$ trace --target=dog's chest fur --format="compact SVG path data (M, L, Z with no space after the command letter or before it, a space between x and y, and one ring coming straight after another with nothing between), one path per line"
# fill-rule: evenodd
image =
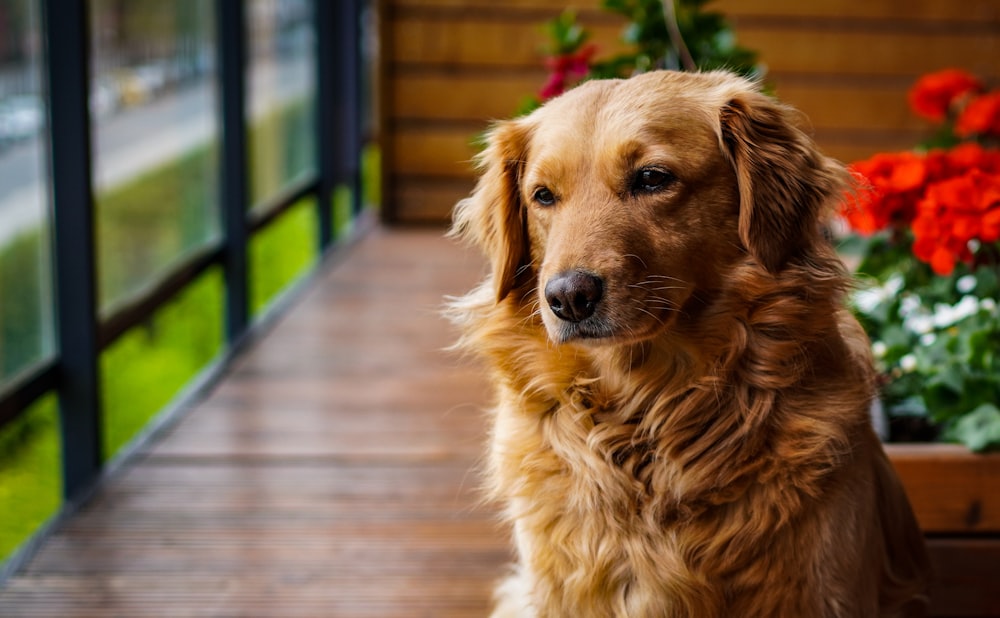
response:
M611 616L716 616L730 608L719 605L727 597L735 603L744 590L750 591L763 583L747 565L757 563L775 576L803 580L809 571L795 564L796 573L779 574L784 569L759 550L766 547L770 556L794 555L795 538L788 529L810 485L809 475L823 476L820 470L796 470L793 465L779 465L768 451L766 427L751 432L743 419L728 419L718 412L733 407L708 379L698 382L679 375L672 380L661 374L648 382L662 386L655 392L627 391L620 385L639 382L634 374L623 380L593 378L593 365L566 363L558 380L551 366L546 374L547 390L533 391L520 382L502 390L491 455L491 473L494 495L504 500L515 529L523 565L537 585L533 600L540 615Z

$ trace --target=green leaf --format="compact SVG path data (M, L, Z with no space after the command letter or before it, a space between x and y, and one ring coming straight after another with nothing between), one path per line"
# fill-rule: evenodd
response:
M888 408L888 413L892 416L919 416L923 417L929 415L926 406L922 398L918 396L909 397L898 403Z
M974 272L977 282L975 293L981 298L991 297L996 298L1000 293L1000 279L995 268L981 267Z
M975 452L1000 449L1000 410L995 405L987 403L979 406L971 412L959 418L949 433L950 437L956 439Z
M576 22L576 13L571 9L567 9L558 16L545 24L552 42L552 47L550 51L554 55L560 55L573 53L577 51L589 37L589 33Z

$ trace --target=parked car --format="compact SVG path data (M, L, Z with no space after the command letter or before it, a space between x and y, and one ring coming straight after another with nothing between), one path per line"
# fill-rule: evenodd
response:
M35 95L17 95L0 100L0 145L6 145L29 138L37 134L43 127L45 120L45 110L41 98Z

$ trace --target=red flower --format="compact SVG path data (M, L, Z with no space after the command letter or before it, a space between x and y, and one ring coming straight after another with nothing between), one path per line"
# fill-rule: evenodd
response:
M960 144L950 150L933 150L925 155L909 152L876 154L872 158L852 164L851 168L858 181L859 187L854 194L847 196L841 212L854 230L863 234L872 234L888 227L906 227L918 216L918 204L938 183L966 175L973 171L1000 178L1000 151L985 148L974 142Z
M844 205L843 213L854 230L868 235L893 224L906 224L912 219L917 201L927 178L927 165L923 157L911 152L877 154L867 160L855 163L850 167L861 185L854 194L849 196Z
M917 258L930 264L933 270L940 275L949 275L958 261L972 262L973 255L969 243L974 240L990 243L1000 240L1000 176L973 169L966 174L931 184L920 202L912 226L914 237L913 251Z
M932 121L940 121L944 119L952 105L963 96L971 92L981 92L983 88L982 82L972 75L959 69L948 69L929 74L920 78L909 92L908 98L911 108L917 115Z
M1000 136L1000 91L995 91L976 98L969 102L958 117L955 127L956 134L962 137L969 137L975 135L987 136L985 135Z
M976 259L995 255L1000 243L1000 150L985 148L975 141L965 141L948 150L933 150L923 155L911 152L879 154L851 166L861 188L846 200L842 213L855 231L868 234L891 227L894 240L905 240L908 232L912 232L912 253L940 275L950 275L960 261L973 265ZM910 104L916 113L932 120L942 121L949 113L957 114L954 129L956 138L1000 137L1000 90L979 96L983 89L981 81L963 71L952 69L928 75L919 80L910 93Z
M965 142L949 150L935 150L927 153L928 176L931 181L944 179L961 175L972 169L978 169L988 173L1000 174L1000 151L992 149L986 149L974 142Z
M597 48L592 44L587 44L575 52L552 57L546 60L546 65L551 72L548 80L539 92L540 98L544 101L556 97L588 74L590 61Z

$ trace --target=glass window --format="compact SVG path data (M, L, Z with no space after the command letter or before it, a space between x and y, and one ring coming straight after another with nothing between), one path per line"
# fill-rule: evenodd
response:
M212 0L129 0L91 0L91 115L93 124L99 302L102 313L145 288L191 252L219 236L219 221L217 201L218 139L214 44L216 31Z
M249 69L247 83L250 202L255 205L271 197L290 183L313 174L315 169L315 92L316 58L312 3L308 0L252 0L247 4Z
M50 224L46 186L45 105L41 68L39 6L29 0L0 0L0 385L8 378L53 353L52 284L50 254Z

